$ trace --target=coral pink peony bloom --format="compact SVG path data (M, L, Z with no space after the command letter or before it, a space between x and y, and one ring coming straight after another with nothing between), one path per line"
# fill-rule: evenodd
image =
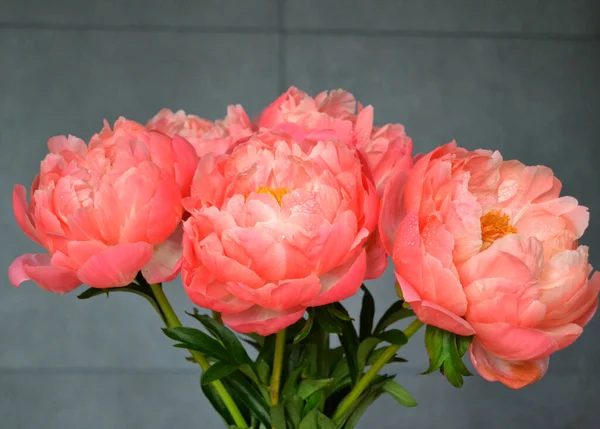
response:
M388 124L382 127L373 127L373 108L369 106L363 108L351 93L341 90L320 93L314 99L293 86L263 111L257 123L259 127L283 131L293 136L297 141L326 139L334 137L351 147L357 148L364 161L365 173L375 184L379 197L382 197L392 171L408 172L412 165L412 141L406 134L403 126L398 124ZM380 277L387 265L387 257L378 234L374 234L368 246L368 279Z
M82 283L98 288L125 286L131 282L140 270L149 282L168 281L176 276L181 262L181 198L189 189L197 161L193 147L182 138L178 137L172 139L161 133L146 131L142 125L121 118L115 124L114 131L106 125L102 132L94 136L88 146L81 140L72 136L51 138L48 143L50 152L42 162L40 173L33 182L30 196L31 204L27 204L26 189L20 185L15 186L13 196L15 216L22 229L31 239L47 249L47 254L26 254L16 259L9 268L10 281L16 286L27 280L32 280L44 289L59 293L70 292Z
M307 307L319 306L345 299L355 294L366 276L366 242L376 226L378 209L378 199L373 184L364 178L356 151L334 141L319 141L307 151L287 134L262 131L234 149L230 154L219 156L208 154L201 159L192 189L192 196L184 201L184 206L192 215L184 224L184 256L182 275L185 289L194 303L222 313L224 322L234 330L269 335L289 326L301 318Z
M230 105L227 110L227 115L225 119L214 122L192 115L187 115L184 111L180 110L175 113L168 109L162 109L147 124L147 129L160 131L172 137L178 135L189 141L194 147L198 156L202 156L208 153L221 154L225 153L239 140L249 137L253 131L253 126L242 106L238 105Z
M596 272L588 281L592 269L588 262L588 248L576 244L588 225L589 212L570 197L560 197L561 184L547 167L528 167L516 161L503 161L500 153L481 150L470 152L451 143L419 158L408 177L394 176L383 198L379 228L388 251L392 256L402 293L422 322L462 335L476 335L469 353L476 368L485 379L499 381L513 388L520 388L538 380L546 371L549 355L571 344L597 309L600 277Z
M404 127L399 124L388 124L382 127L373 127L373 106L363 107L350 92L339 90L322 92L314 98L292 86L262 112L257 124L260 127L290 131L294 134L300 130L305 134L332 131L339 140L357 148L365 159L381 198L392 170L396 169L409 170L412 165L412 140L406 134Z

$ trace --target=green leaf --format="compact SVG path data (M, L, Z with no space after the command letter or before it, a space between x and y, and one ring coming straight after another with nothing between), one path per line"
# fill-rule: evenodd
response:
M238 365L234 365L222 362L217 362L212 365L202 374L201 379L201 384L205 385L221 379L229 375L235 371L238 367Z
M358 376L357 351L358 353L359 342L358 335L354 326L353 323L348 321L343 323L342 328L342 333L338 336L341 344L344 350L345 356L348 363L349 374L351 378L353 387L356 384ZM336 303L335 305L344 308L340 303Z
M77 298L82 300L89 299L96 296L100 295L104 295L109 296L110 289L90 288L89 288L77 296ZM125 289L126 287L124 288L118 288L121 289ZM117 290L117 288L114 289Z
M281 392L283 397L291 397L297 395L298 384L298 380L305 366L300 366L295 370L288 376L286 381ZM301 398L304 399L306 398Z
M328 397L341 390L346 388L349 390L351 386L351 379L349 375L347 375L342 378L338 378L334 379L334 383L332 387L328 391Z
M270 407L266 403L261 394L244 376L237 372L235 372L222 380L224 385L232 394L236 403L240 403L246 406L255 417L264 425L269 429L271 426Z
M395 302L389 307L379 321L374 330L372 334L376 336L384 331L388 327L396 322L405 318L410 317L414 315L413 311L409 309L403 308L404 301L400 300Z
M323 391L318 391L306 399L306 403L304 407L303 415L307 416L306 415L315 409L324 402L325 398Z
M252 365L245 364L241 365L236 365L237 369L243 374L247 377L255 384L259 387L263 385L263 383L256 372L254 370L255 365L254 364Z
M319 412L317 418L317 427L320 429L337 429L336 426L333 421L323 414Z
M364 294L363 296L360 317L360 334L359 338L361 341L372 335L374 321L375 303L372 295L363 283L361 287Z
M331 373L331 377L335 379L336 384L340 382L340 380L345 379L343 378L349 377L349 369L347 360L344 358L339 360L335 366L333 371Z
M107 299L110 293L119 292L132 293L143 297L152 305L163 321L166 325L166 320L165 316L157 302L149 286L147 285L141 285L134 282L124 287L100 289L96 288L89 288L77 296L78 299L85 300L101 295L106 295Z
M378 338L391 344L400 346L404 345L408 342L408 338L406 336L403 331L396 329L391 329L393 330L386 331L378 335Z
M178 347L198 351L216 358L223 361L231 363L231 356L220 343L203 332L194 328L184 327L178 327L174 328L164 328L163 332L170 338L181 343L174 346Z
M286 348L287 353L285 359L287 359L286 364L287 368L284 367L284 371L287 371L287 375L293 372L300 366L305 366L306 356L306 350L304 344L294 345L296 344L288 344Z
M292 396L285 399L284 404L287 414L291 423L292 423L292 427L297 428L302 420L302 412L304 404L303 400L297 396Z
M231 416L231 415L213 385L201 385L202 391L213 407L219 414L223 419L227 425L231 425L235 423Z
M444 347L445 351L448 355L448 358L444 360L444 363L442 367L443 373L451 384L455 387L460 388L462 387L464 383L463 376L467 376L471 375L461 358L458 351L456 335L445 331L444 340Z
M427 370L422 374L428 374L434 372L442 366L445 357L443 354L443 345L444 331L431 325L427 325L425 332L425 345L428 355L430 364Z
M370 355L375 348L382 340L374 337L370 337L363 340L360 344L357 353L357 364L358 372L362 374L367 364L368 359Z
M457 335L456 337L458 352L460 357L463 357L472 343L474 337L472 336L461 336Z
M381 356L387 349L389 347L385 346L387 347L383 347L373 350L369 356L367 360L366 366L373 365ZM398 356L396 356L389 360L389 363L402 363L407 362L407 360Z
M329 378L330 379L310 380L305 380L300 383L298 387L297 394L299 397L305 400L316 392L332 385L333 379Z
M213 336L219 340L230 354L233 361L239 364L247 364L252 365L253 361L248 355L236 334L220 323L209 316L203 315L186 313L198 320Z
M338 428L349 429L354 429L359 420L373 402L383 393L383 389L380 387L372 388L366 389L356 402L356 405L347 412L336 422Z
M278 404L270 409L271 420L273 429L287 429L287 425L285 415L285 409L283 404Z
M326 306L327 309L333 317L338 319L342 321L352 321L354 320L345 309L341 306L337 306L335 304Z
M439 328L427 325L425 335L425 343L430 362L429 368L423 374L427 374L439 369L452 385L458 388L462 387L464 382L463 377L471 375L464 363L462 357L468 348L468 344L472 339L467 338L463 339L455 334L446 331Z
M383 383L382 389L393 397L402 405L409 407L413 407L417 405L416 401L407 390L398 383L392 380L390 380Z
M267 364L271 366L273 362L273 358L275 350L275 335L270 335L265 337L263 342L263 346L259 352L257 360L264 360Z
M327 359L329 364L327 368L326 375L331 377L333 373L339 362L344 361L344 349L340 346L332 349L328 349L327 355Z
M310 332L312 327L314 318L313 311L308 311L308 316L306 321L304 325L298 334L294 337L293 342L294 344L298 344L306 338Z
M317 307L313 309L316 321L326 332L336 334L340 334L342 330L342 321L336 318L327 310L326 305L321 307Z
M336 425L326 416L319 411L315 409L306 415L300 424L298 429L337 429Z
M255 365L257 375L258 375L259 379L264 385L268 385L270 381L271 371L271 369L269 365L263 360L258 360Z
M319 356L317 344L312 342L308 342L304 345L306 350L306 359L304 367L302 374L303 377L316 378L319 376Z

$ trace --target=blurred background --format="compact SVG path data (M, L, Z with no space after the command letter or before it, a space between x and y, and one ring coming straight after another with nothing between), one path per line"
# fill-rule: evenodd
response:
M104 117L112 123L120 114L144 123L162 107L185 110L210 119L224 117L227 104L241 103L252 116L292 84L312 94L328 89L345 88L365 104L374 104L376 123L401 122L413 138L416 152L424 152L455 138L464 147L500 149L505 158L550 166L564 183L564 191L592 209L591 225L583 242L592 246L590 262L600 268L600 81L600 0L291 0L287 1L263 0L0 0L0 218L2 233L0 265L4 270L18 254L38 251L14 223L10 196L14 182L29 185L46 151L46 139L56 134L72 134L87 139L101 128ZM6 279L0 290L0 428L9 429L221 428L221 421L200 393L198 372L160 331L161 323L152 308L141 298L125 294L79 302L74 294L59 296L44 292L30 282L14 289ZM572 347L552 357L548 375L535 385L517 392L475 376L467 379L463 390L453 389L440 374L421 376L427 365L421 334L405 348L409 363L397 367L398 381L411 391L421 406L406 410L389 397L382 397L367 413L358 428L535 429L596 429L600 420L600 319L598 315ZM369 285L378 302L379 315L394 300L393 279L390 273ZM179 312L192 309L177 281L165 289ZM347 302L355 315L360 305L360 298Z

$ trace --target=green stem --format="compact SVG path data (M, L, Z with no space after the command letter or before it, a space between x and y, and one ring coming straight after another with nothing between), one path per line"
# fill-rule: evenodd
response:
M333 417L333 420L339 420L351 407L378 374L381 369L386 365L388 361L394 357L401 346L395 345L390 345L371 367L367 373L363 376L339 405ZM415 319L404 331L405 335L409 338L413 336L423 325L422 321Z
M410 339L424 324L419 319L415 319L404 331L405 335Z
M168 328L182 327L182 325L178 317L174 311L164 292L160 283L155 284L151 284L150 287L160 308L165 316L166 324ZM212 383L232 417L235 423L239 428L246 429L248 426L239 409L221 381L217 380ZM189 350L194 359L205 372L210 367L210 363L202 353Z
M271 400L272 406L278 405L279 399L279 394L283 362L284 355L285 349L286 333L285 329L276 334L275 352L274 357L273 364L273 368L271 382Z

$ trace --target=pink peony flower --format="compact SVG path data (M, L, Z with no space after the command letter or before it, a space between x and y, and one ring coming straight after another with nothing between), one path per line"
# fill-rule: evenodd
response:
M256 332L262 335L275 333L300 319L308 307L319 306L345 299L355 294L365 277L366 267L365 243L376 226L378 199L373 185L364 178L356 152L334 141L319 141L308 152L288 135L262 131L233 149L231 154L219 156L208 154L201 159L192 189L192 196L184 201L184 206L192 215L184 224L184 256L182 275L186 292L197 305L221 312L225 323L238 332Z
M72 136L53 137L47 142L50 152L42 162L40 173L34 180L30 194L31 204L27 204L26 189L20 185L14 186L13 203L16 220L27 235L47 250L48 254L26 254L16 259L9 268L10 281L16 286L27 280L32 280L43 289L59 293L69 292L83 283L96 288L118 287L128 285L140 270L150 283L168 281L176 276L181 262L181 228L177 229L182 217L181 197L189 192L190 184L197 162L197 158L191 145L180 137L170 138L159 132L147 132L142 125L120 118L112 131L106 123L102 132L92 137L89 147L84 141Z
M241 105L230 105L227 110L227 115L225 119L214 122L192 115L187 115L184 111L180 110L175 113L168 109L162 109L147 124L148 130L156 130L164 133L171 137L178 135L189 141L194 147L198 156L202 156L208 153L221 154L225 153L239 140L249 137L254 130L252 124Z
M261 128L282 129L298 137L294 132L306 134L331 130L339 140L357 148L364 158L376 185L378 194L381 198L391 172L395 169L409 170L412 165L412 140L406 134L404 127L399 124L388 124L381 127L373 127L373 106L363 107L350 92L342 90L335 90L328 92L322 92L313 98L293 86L262 112L257 124Z
M375 185L380 198L382 197L392 171L408 172L412 166L412 141L406 134L403 126L398 124L388 124L382 127L373 127L373 108L369 106L363 108L351 93L341 90L320 93L314 99L293 86L263 111L257 123L258 127L282 131L291 135L298 141L311 141L335 138L347 145L358 150L364 162L365 173ZM377 278L382 275L387 265L387 257L377 232L372 237L367 247L368 263L367 279Z
M469 353L477 370L486 380L499 381L512 388L520 388L534 382L544 375L550 354L571 344L578 337L598 306L600 276L596 273L588 280L592 270L588 262L588 248L577 244L588 224L589 214L573 197L560 197L561 184L547 167L528 167L516 161L504 161L499 153L480 150L469 152L452 142L418 159L408 177L394 176L384 196L379 226L387 250L392 256L402 293L422 322L462 335L476 335Z

